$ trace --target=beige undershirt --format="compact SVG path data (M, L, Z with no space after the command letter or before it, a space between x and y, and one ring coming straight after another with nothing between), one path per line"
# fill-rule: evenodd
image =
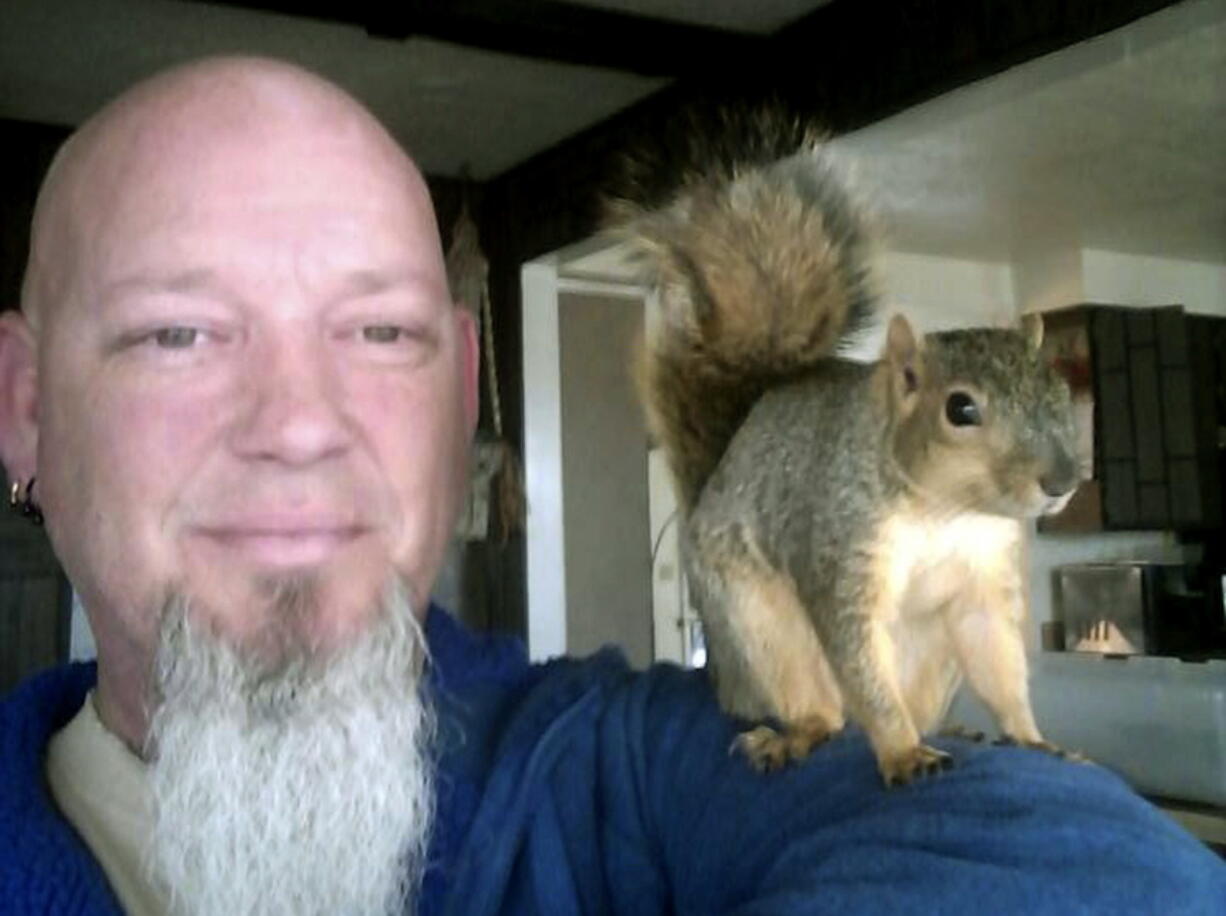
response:
M96 713L92 690L76 716L51 739L46 762L46 775L56 803L96 857L126 913L136 916L160 916L168 911L167 899L154 888L143 869L144 845L152 833L152 815L144 763L101 723Z

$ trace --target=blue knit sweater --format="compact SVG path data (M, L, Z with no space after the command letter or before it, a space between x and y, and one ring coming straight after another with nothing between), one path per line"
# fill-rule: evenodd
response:
M529 667L516 643L473 637L441 611L431 610L426 629L433 660L429 684L440 712L442 750L437 822L419 910L420 914L660 914L951 913L1226 913L1226 865L1101 768L1068 764L1035 752L946 742L958 765L950 772L908 788L882 790L867 743L854 730L829 742L802 765L771 776L758 776L727 750L736 730L717 710L704 676L667 667L632 674L612 651L588 659ZM51 802L42 772L47 740L76 712L95 677L93 665L73 665L43 674L21 686L0 705L0 913L101 914L119 911L100 868Z

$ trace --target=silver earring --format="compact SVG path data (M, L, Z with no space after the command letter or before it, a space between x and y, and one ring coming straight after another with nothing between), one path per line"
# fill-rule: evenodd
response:
M23 486L20 480L13 481L10 488L9 501L10 506L14 511L30 520L34 525L42 525L44 521L42 511L33 498L33 490L36 478L32 476L28 483Z

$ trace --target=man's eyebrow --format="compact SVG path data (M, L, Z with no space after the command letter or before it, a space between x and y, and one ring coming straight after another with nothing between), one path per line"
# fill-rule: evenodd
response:
M136 273L122 277L104 286L102 292L103 302L130 294L151 293L188 294L202 292L218 295L226 295L226 288L217 272L209 268L194 268L168 274ZM438 282L431 272L407 266L396 266L389 268L357 268L343 272L329 284L331 288L330 298L336 300L372 296L403 288L428 287ZM441 289L446 296L445 284Z
M433 279L428 272L405 266L386 269L359 268L342 273L335 287L337 298L346 298L372 296L391 290L422 285L428 286Z
M171 274L138 273L123 277L106 285L102 292L102 299L106 301L132 293L190 293L202 291L216 292L222 287L215 271L205 268L186 270Z

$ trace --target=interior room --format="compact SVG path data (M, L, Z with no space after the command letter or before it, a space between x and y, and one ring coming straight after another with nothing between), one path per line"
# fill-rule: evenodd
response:
M474 627L519 634L536 660L618 644L633 664L704 664L703 631L686 592L673 489L659 450L651 448L628 368L654 294L638 263L600 229L599 196L619 152L699 101L784 99L822 124L884 230L877 263L884 313L904 312L920 331L1016 325L1024 313L1048 313L1048 343L1066 327L1087 375L1082 490L1063 515L1027 532L1031 685L1036 715L1050 739L1114 768L1211 843L1226 844L1226 177L1226 1L1052 4L973 2L908 5L806 0L587 0L564 4L468 3L418 19L366 21L334 4L329 13L294 13L295 3L11 0L0 8L0 125L13 177L3 185L0 286L6 309L17 306L33 196L56 146L83 117L121 87L165 65L207 53L250 52L287 56L340 82L387 122L427 173L446 245L455 237L462 211L472 213L489 276L469 301L482 323L482 416L470 507L436 597ZM43 537L0 515L0 690L48 662L91 655L89 630ZM949 713L949 722L991 732L987 712L964 690ZM861 340L855 358L876 359L884 341L884 322ZM1106 356L1111 333L1123 336L1127 368L1114 370Z

